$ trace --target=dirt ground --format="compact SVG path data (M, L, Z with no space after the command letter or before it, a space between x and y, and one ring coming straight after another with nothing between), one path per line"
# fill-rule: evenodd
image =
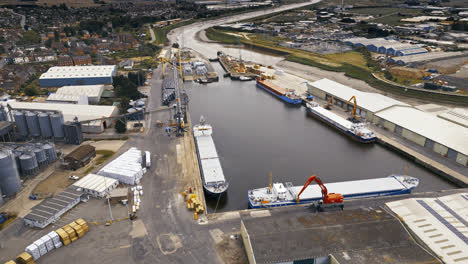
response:
M245 252L244 245L243 247L242 239L240 234L225 234L223 237L222 241L216 244L216 250L219 255L225 264L243 264L248 262ZM237 239L235 236L237 235Z

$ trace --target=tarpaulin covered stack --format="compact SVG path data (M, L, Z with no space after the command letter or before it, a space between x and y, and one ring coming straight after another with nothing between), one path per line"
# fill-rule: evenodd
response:
M116 179L121 183L132 185L138 184L144 173L142 166L142 155L141 151L135 148L130 148L130 149L108 164L99 171L98 174L104 176Z

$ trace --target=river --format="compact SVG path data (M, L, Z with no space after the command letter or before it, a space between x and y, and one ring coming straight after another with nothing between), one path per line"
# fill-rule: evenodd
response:
M404 166L408 165L408 175L420 178L420 185L413 191L422 192L454 188L455 186L409 160L377 144L365 145L354 141L326 125L306 116L304 107L291 107L265 91L256 87L254 82L241 82L222 77L224 72L219 63L212 63L220 78L220 82L206 85L194 83L185 83L184 85L190 98L189 109L193 124L197 123L202 114L213 127L213 136L225 175L230 184L226 197L220 201L207 200L209 212L248 209L247 190L267 186L269 182L269 173L272 172L274 182L285 182L290 181L295 185L302 185L312 174L317 174L325 183L383 177L393 174L404 174Z

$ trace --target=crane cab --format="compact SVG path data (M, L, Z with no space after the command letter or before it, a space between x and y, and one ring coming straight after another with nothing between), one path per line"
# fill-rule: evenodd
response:
M273 193L276 195L277 199L281 200L285 200L287 197L286 191L287 191L283 184L284 183L274 183L273 186Z

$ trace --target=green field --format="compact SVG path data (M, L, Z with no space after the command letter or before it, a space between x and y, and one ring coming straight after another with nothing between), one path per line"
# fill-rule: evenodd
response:
M411 17L421 15L423 14L421 10L417 9L394 8L390 7L378 7L374 8L354 8L348 11L352 13L364 15L370 15L375 17L375 19L370 21L385 24L394 25L403 24L399 21L402 19Z

